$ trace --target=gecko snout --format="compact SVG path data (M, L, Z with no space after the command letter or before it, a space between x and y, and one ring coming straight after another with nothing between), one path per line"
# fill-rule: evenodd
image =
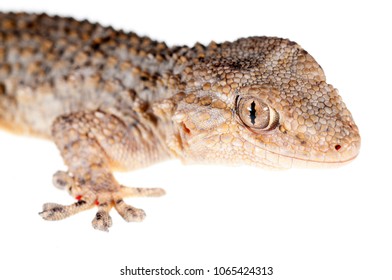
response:
M346 127L342 129L345 135L344 137L335 139L331 144L330 148L326 155L325 160L326 163L347 163L351 161L357 157L360 151L361 141L358 129L354 122L350 121Z

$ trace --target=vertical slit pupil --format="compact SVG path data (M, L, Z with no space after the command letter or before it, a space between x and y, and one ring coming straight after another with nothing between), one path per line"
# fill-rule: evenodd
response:
M256 112L255 105L256 105L254 101L252 101L250 109L250 119L252 124L254 125L255 123L256 116Z

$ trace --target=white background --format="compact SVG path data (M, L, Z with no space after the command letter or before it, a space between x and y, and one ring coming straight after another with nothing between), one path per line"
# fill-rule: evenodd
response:
M142 187L164 187L168 194L162 198L128 199L128 203L145 210L148 218L142 223L127 224L113 211L114 224L109 233L92 230L91 222L96 211L88 211L60 222L44 222L37 214L44 202L73 203L73 198L51 186L51 176L55 171L65 168L55 146L50 142L0 133L0 186L1 192L0 215L0 279L127 279L240 279L240 277L220 277L211 275L202 277L140 277L120 276L120 268L142 266L147 268L162 267L201 268L213 270L214 266L273 266L275 273L270 277L243 276L247 279L392 279L392 273L391 132L392 99L391 16L387 1L326 1L321 4L314 1L200 1L32 1L1 0L0 11L21 10L73 16L79 19L87 19L131 31L173 44L193 44L197 41L206 44L211 40L219 42L254 35L269 35L289 38L301 44L322 66L327 76L327 81L337 87L359 126L362 138L361 155L351 164L337 169L319 170L295 169L277 172L247 167L183 166L177 161L166 162L132 173L118 174L117 178L124 184Z

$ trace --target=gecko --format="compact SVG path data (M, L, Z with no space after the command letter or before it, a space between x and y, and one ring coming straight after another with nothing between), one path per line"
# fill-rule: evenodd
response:
M285 169L293 167L321 167L338 166L350 162L357 157L360 147L360 136L358 128L336 88L326 82L324 71L311 55L295 42L277 37L249 37L230 42L217 43L213 41L207 45L197 43L193 46L170 46L137 34L67 17L25 13L0 13L0 127L15 134L36 136L54 141L68 169L53 174L53 185L66 191L77 200L69 206L46 202L40 215L46 220L60 220L85 210L98 207L92 225L95 229L106 231L113 225L109 212L114 207L126 222L136 222L144 220L145 212L126 203L123 198L142 196L160 196L166 193L163 188L133 188L122 185L113 176L113 171L129 171L169 159L179 159L185 163L195 163L239 165L243 164L275 169Z

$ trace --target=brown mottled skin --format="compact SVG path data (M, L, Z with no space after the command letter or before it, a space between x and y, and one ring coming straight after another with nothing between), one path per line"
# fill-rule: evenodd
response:
M265 37L255 37L219 44L213 42L206 46L198 44L191 48L184 46L167 47L164 43L87 22L66 18L20 13L0 13L0 126L13 132L40 136L51 139L56 143L68 168L66 172L60 171L54 175L54 186L67 189L78 201L68 207L52 203L45 204L41 216L48 220L62 219L83 210L98 206L98 212L93 221L94 229L107 230L111 225L110 210L113 206L126 221L141 221L145 215L143 210L127 205L122 199L127 196L158 196L165 193L162 189L127 188L119 184L112 175L113 170L130 170L150 165L155 162L171 158L178 158L185 162L197 162L254 165L275 168L288 168L294 166L324 166L338 165L352 160L357 156L360 145L360 136L352 117L335 88L327 83L323 70L313 58L297 44L285 39Z

